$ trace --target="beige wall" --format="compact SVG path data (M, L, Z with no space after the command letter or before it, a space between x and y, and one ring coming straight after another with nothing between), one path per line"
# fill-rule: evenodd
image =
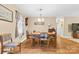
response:
M42 32L47 32L48 30L48 24L52 24L51 25L56 27L56 18L54 17L44 17L45 21L45 24L43 25L34 25L34 22L36 22L38 18L36 17L30 17L28 21L28 27L27 28L29 29L27 29L30 33L34 30Z
M68 24L77 23L79 23L79 17L64 17L64 34L71 35L71 32L68 31Z
M13 22L8 22L0 20L0 33L12 33L12 38L14 41L19 39L15 39L15 29L16 23L15 14L16 6L12 4L9 5L9 4L5 5L4 6L13 11ZM25 34L23 37L25 38Z

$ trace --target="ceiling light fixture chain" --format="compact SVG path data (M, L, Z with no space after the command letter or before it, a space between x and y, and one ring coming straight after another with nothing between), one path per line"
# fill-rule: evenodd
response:
M39 9L40 13L40 17L38 19L39 22L44 22L44 19L41 12L43 9L41 8Z

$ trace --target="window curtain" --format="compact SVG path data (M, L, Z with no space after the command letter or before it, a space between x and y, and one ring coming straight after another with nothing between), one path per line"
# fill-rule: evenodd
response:
M16 16L15 14L16 18L16 23L15 34L15 38L20 37L22 37L24 34L24 25L23 20L24 20L22 15L17 11L16 12Z

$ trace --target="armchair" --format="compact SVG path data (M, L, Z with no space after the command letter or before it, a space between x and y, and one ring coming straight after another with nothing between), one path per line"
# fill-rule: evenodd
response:
M9 53L13 54L13 52L11 50L14 48L17 46L16 43L14 43L12 39L11 34L3 34L1 35L0 36L1 48L1 53L2 55L5 51L3 50L6 48L10 49L10 51L7 51ZM21 44L19 45L20 51L21 53Z

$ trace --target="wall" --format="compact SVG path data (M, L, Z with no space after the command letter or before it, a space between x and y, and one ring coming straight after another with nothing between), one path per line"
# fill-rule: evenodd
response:
M52 24L51 25L56 27L56 18L54 17L44 17L45 21L45 24L43 25L34 25L34 22L36 22L38 18L36 17L30 17L28 21L28 27L27 28L29 29L27 29L30 33L34 30L42 32L47 32L48 30L48 24Z
M66 35L70 35L71 37L71 31L68 31L68 24L77 23L79 23L79 17L64 17L64 34Z
M12 39L15 41L19 39L15 39L15 28L16 24L15 13L16 8L17 9L15 5L11 4L10 5L8 4L4 4L4 6L13 11L13 22L8 22L1 20L0 21L0 33L11 33L12 35ZM23 38L24 36L23 40L26 36L24 35Z

